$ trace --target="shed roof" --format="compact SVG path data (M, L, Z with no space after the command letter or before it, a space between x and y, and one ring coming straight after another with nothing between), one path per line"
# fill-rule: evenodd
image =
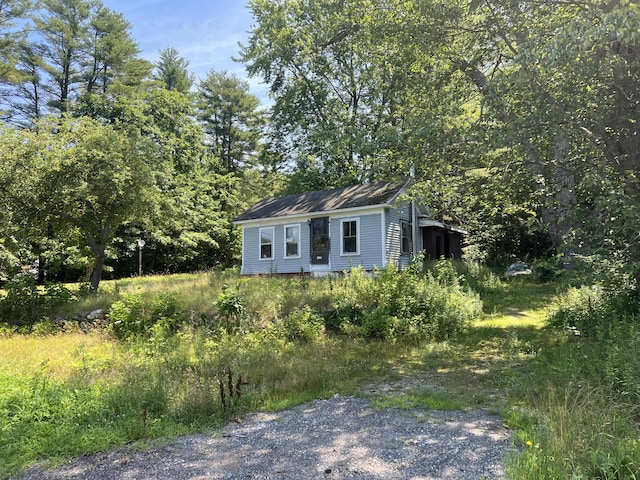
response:
M325 190L264 199L251 207L235 219L235 223L269 218L308 214L379 205L390 205L406 184L406 182L387 182L382 181L372 183L352 186L329 190Z

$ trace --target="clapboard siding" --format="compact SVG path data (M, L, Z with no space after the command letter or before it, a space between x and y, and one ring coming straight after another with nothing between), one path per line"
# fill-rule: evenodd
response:
M367 270L373 270L374 268L383 266L383 258L381 234L382 230L382 208L379 213L365 215L331 216L330 230L331 244L331 269L334 271L343 271L348 270L354 267L360 266ZM359 226L359 250L358 254L341 254L341 246L342 238L341 229L343 220L353 220L357 219Z
M243 246L242 273L247 275L276 273L289 274L311 271L310 258L310 229L307 222L290 222L278 223L271 222L263 225L243 226ZM329 232L331 245L328 270L336 272L344 271L357 266L361 266L367 270L372 270L377 267L382 267L385 262L385 256L383 250L382 227L383 209L381 208L375 213L369 213L362 215L351 214L346 216L336 215L330 216ZM359 228L358 233L359 250L357 254L341 254L342 232L342 220L357 220ZM300 225L300 258L285 258L285 226ZM273 259L260 259L260 228L274 228ZM313 270L322 270L321 266L317 267Z
M409 202L402 202L395 208L387 210L386 219L386 254L388 262L401 268L405 268L409 263L410 259L410 255L401 253L401 221L411 221L411 214Z
M284 223L266 225L267 228L273 227L274 232L273 259L260 259L260 229L264 226L243 226L243 255L242 274L250 275L255 274L280 273L298 273L309 270L310 243L309 236L309 225L305 222L288 222ZM294 226L299 225L300 232L299 243L299 258L285 257L286 246L285 241L285 226Z

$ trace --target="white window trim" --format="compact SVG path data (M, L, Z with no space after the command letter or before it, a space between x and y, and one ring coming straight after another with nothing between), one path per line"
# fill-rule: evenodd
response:
M259 229L258 255L260 261L272 261L275 257L275 230L273 226L269 227L260 227ZM271 234L271 257L262 257L261 253L262 249L262 232L266 230L270 230Z
M356 256L360 255L360 240L361 236L360 221L360 217L356 217L352 218L344 218L340 220L340 256ZM349 222L353 222L356 221L356 252L344 252L344 229L343 224Z
M284 225L284 259L297 259L301 258L301 226L298 222L298 224L288 224ZM298 232L297 251L298 251L297 255L287 255L287 228L297 228Z

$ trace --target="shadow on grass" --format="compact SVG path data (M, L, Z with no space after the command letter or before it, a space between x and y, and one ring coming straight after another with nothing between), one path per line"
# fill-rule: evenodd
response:
M478 320L461 336L449 342L445 349L432 350L424 355L424 367L434 372L438 382L454 396L469 398L469 405L479 405L500 410L520 401L525 397L528 383L525 379L533 369L539 353L558 340L557 333L545 328L545 321L552 299L558 292L558 285L535 283L525 279L517 279L484 291L481 295L484 305L484 315Z
M528 310L542 310L548 307L551 298L557 294L559 288L558 284L550 283L537 283L527 279L515 279L508 282L503 282L493 287L486 288L481 292L481 296L483 303L483 313L490 314L513 312L520 312Z

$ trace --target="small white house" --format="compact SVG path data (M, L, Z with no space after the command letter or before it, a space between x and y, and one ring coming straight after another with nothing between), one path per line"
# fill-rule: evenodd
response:
M428 211L422 206L413 207L412 203L402 198L406 190L406 182L377 182L349 187L265 199L257 203L235 219L235 223L242 226L242 273L247 275L277 273L281 274L308 273L319 276L332 272L343 272L359 265L368 271L383 267L391 262L401 268L408 265L415 251L423 251L428 258L460 258L463 230L428 219Z

